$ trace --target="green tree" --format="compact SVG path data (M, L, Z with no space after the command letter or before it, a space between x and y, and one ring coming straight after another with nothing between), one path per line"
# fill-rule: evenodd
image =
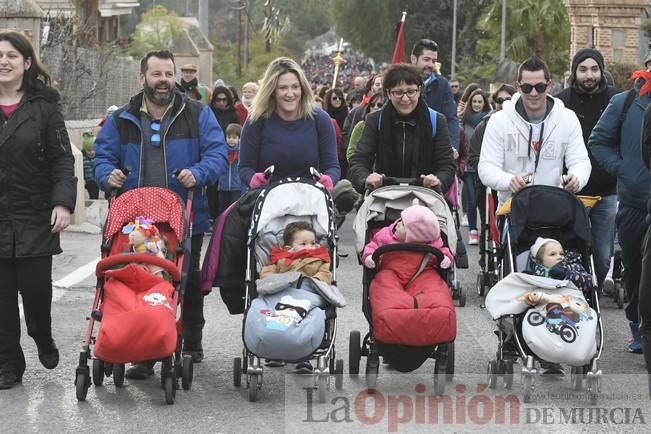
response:
M130 54L136 57L141 57L148 52L153 50L172 49L174 40L178 37L183 30L183 23L176 13L168 11L164 6L158 5L142 15L141 21L136 27L136 31L129 49Z
M307 40L327 32L331 26L330 14L329 13L331 0L276 0L274 5L284 14L289 17L293 27L307 36Z
M396 25L400 18L402 10L407 9L406 28L406 60L414 43L421 38L432 38L439 44L439 60L443 65L442 70L445 75L450 72L453 24L454 0L440 0L436 2L429 0L387 0L380 2L373 0L360 0L353 2L346 0L331 0L331 15L336 32L357 49L379 61L390 61L394 49ZM475 28L483 7L490 4L493 0L457 0L457 56L473 57L477 39L479 35Z
M563 2L556 0L509 0L507 4L506 45L506 56L516 62L520 62L533 55L537 56L545 60L553 73L561 74L566 70L569 56L570 28L568 16ZM492 0L491 4L477 26L483 36L477 43L477 48L476 52L480 61L484 66L481 70L483 77L492 76L499 59L500 38L501 30L501 6L502 0Z

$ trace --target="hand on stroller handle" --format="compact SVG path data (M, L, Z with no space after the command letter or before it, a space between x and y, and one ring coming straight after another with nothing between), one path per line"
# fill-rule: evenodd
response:
M408 178L387 176L383 174L378 174L374 172L367 177L366 186L367 193L379 187L395 185L406 185L419 186L432 189L440 193L441 191L440 181L434 175L422 175L418 178ZM424 181L428 180L431 181L431 177L436 178L433 182L437 183L431 186L424 186ZM377 178L381 176L381 180Z

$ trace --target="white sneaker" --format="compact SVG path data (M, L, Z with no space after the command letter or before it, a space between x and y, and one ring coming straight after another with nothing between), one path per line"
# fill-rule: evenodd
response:
M476 230L471 230L469 233L469 240L468 244L471 245L478 245L479 241L478 235L478 231Z
M613 281L612 276L608 276L604 279L602 287L604 295L611 296L614 292L615 286Z
M461 220L461 226L463 226L467 227L469 225L467 215L464 214Z

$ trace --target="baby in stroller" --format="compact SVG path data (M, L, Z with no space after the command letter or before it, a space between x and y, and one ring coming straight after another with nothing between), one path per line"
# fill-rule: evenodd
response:
M531 274L550 278L558 280L569 280L579 289L588 294L593 288L592 275L582 267L580 254L572 250L564 251L563 246L556 239L538 237L530 250L531 253L529 267Z
M284 246L275 245L271 250L269 264L263 267L260 272L260 278L265 278L272 274L297 271L307 276L316 278L328 284L332 283L332 274L330 270L331 260L327 248L318 244L316 240L316 233L310 222L300 221L288 224L284 229L283 240Z
M383 228L377 232L366 246L362 255L362 261L367 268L375 268L376 265L373 259L373 254L380 246L399 243L406 243L425 244L440 250L444 254L444 258L438 266L443 269L447 269L451 267L451 262L454 258L448 247L445 247L441 237L440 225L436 216L429 208L418 205L418 199L414 199L412 206L402 211L401 217L389 226Z

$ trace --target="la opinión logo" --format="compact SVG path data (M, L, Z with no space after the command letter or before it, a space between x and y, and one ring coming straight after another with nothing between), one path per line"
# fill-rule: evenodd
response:
M455 424L467 424L480 425L495 424L499 425L520 423L520 399L516 394L490 396L483 393L487 389L487 384L479 384L472 395L465 395L469 388L463 384L456 384L453 394L436 395L432 390L429 394L425 385L420 383L415 385L413 394L391 394L376 390L372 393L365 389L357 393L351 398L344 396L335 396L326 404L315 403L313 388L304 388L306 400L306 413L302 422L311 423L351 423L356 421L367 426L379 426L386 423L388 432L397 432L401 425L414 424L418 425Z

